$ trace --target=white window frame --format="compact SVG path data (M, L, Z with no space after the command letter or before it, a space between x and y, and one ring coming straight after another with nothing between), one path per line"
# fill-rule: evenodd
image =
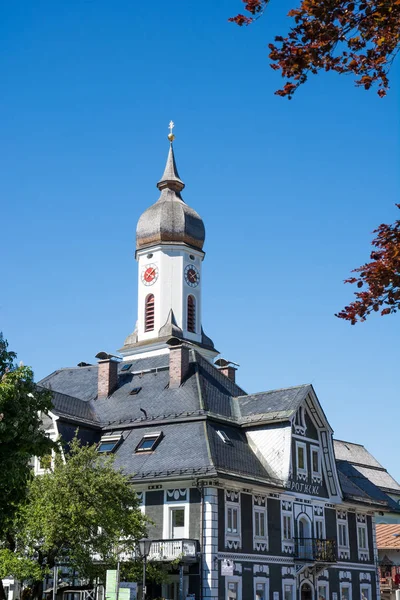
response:
M352 583L350 582L341 582L340 585L340 591L339 600L342 600L342 590L346 588L349 590L348 599L348 600L352 600Z
M294 538L294 523L293 514L288 512L283 512L282 515L282 540L286 542L292 542ZM290 519L290 533L291 537L289 538L284 537L285 529L284 525L285 517Z
M268 539L268 523L267 508L259 506L253 506L253 536L256 541L260 541L265 543ZM256 513L264 515L264 535L257 535L256 530Z
M326 539L325 526L325 522L324 518L320 517L315 517L314 520L314 537L317 539L322 539L322 540ZM321 524L321 532L322 534L320 538L318 535L318 531L317 524Z
M310 448L311 452L311 473L313 478L315 478L320 479L322 476L322 472L321 457L320 448L317 446L313 446L313 444ZM318 470L314 472L314 464L313 457L316 452L318 459Z
M323 580L319 580L318 579L316 589L317 587L317 596L316 600L318 600L320 599L320 595L319 591L320 587L325 587L326 589L326 593L325 600L329 600L329 581Z
M347 514L345 519L339 517L337 512L337 535L338 549L349 551L349 532ZM346 545L340 543L339 526L343 526L345 527L346 537Z
M295 580L293 579L282 579L282 600L285 600L285 587L286 585L290 585L292 589L292 596L291 600L296 600L296 593Z
M368 535L367 524L365 523L357 523L357 539L358 549L365 552L369 551L368 540ZM364 531L365 541L365 546L361 546L360 543L360 531Z
M263 584L264 586L264 598L265 600L269 600L269 578L263 577L255 577L253 580L254 589L253 587L254 596L254 600L257 600L257 596L256 594L257 588L257 584Z
M231 538L240 539L241 533L240 505L240 502L231 502L227 501L225 504L225 529L227 538ZM237 532L228 531L228 513L229 509L237 511Z
M307 454L307 446L306 444L302 442L296 441L296 471L297 475L307 476L308 475ZM304 463L304 467L302 468L299 467L299 448L303 449Z
M242 598L242 578L239 576L229 576L225 577L225 599L227 600L228 596L229 583L237 583L237 600L241 600Z
M189 493L189 489L187 489L187 501L181 502L183 501L169 501L167 495L167 490L164 490L163 522L163 539L170 539L171 535L172 524L171 519L171 508L178 509L184 509L184 517L185 521L184 528L184 534L181 538L189 538L189 524L190 512Z
M367 600L372 600L372 588L371 584L365 583L364 582L360 584L360 600L363 600L362 593L363 593L363 589L365 589L368 591L368 595Z

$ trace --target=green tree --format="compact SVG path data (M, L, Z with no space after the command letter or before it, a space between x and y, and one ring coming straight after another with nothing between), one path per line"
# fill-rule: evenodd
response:
M26 570L18 568L18 577L31 583L32 597L41 598L43 578L55 564L65 564L78 572L81 577L92 581L98 577L104 578L105 568L114 568L121 554L134 552L138 540L146 534L146 519L139 510L137 496L128 478L121 471L114 468L114 457L100 455L94 446L82 446L75 437L64 460L61 455L56 455L54 470L35 478L29 483L26 502L20 507L15 520L16 556L25 562ZM0 554L0 573L3 559ZM10 557L5 557L11 564Z
M28 483L32 475L31 461L33 456L41 457L49 454L55 445L46 435L41 427L39 413L47 413L51 407L51 394L47 391L39 391L34 383L32 370L28 367L16 365L16 354L8 349L8 344L0 332L0 462L2 469L2 475L0 479L0 545L4 550L13 549L12 522L20 503L24 500ZM0 599L4 599L4 592L0 576Z

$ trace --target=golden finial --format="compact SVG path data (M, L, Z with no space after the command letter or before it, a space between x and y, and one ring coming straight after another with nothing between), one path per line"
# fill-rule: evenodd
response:
M170 133L168 134L168 138L171 143L174 141L175 137L172 131L174 127L175 126L173 121L171 120L169 124Z

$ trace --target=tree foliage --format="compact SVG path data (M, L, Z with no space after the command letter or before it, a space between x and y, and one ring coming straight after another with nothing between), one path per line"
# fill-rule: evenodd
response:
M348 279L344 282L356 285L361 290L355 293L356 299L335 316L350 321L352 325L359 321L365 321L370 312L380 312L381 316L396 313L400 308L400 219L392 225L382 224L373 232L377 234L371 245L375 247L370 256L372 261L352 271L360 275ZM396 206L400 209L400 203Z
M128 479L122 472L114 469L114 457L100 455L94 446L81 447L76 437L71 443L69 451L64 460L60 454L56 456L54 470L32 479L29 483L26 501L19 509L15 521L15 541L14 564L9 554L0 557L0 572L15 567L9 574L32 583L33 596L40 596L40 585L44 577L55 564L65 564L79 572L80 577L91 580L104 573L105 568L114 568L121 553L132 553L139 539L146 534L146 520L139 509L137 496Z
M301 0L300 6L289 11L288 16L294 18L294 23L286 36L275 36L275 43L269 43L271 68L280 71L286 81L282 88L276 91L277 95L291 97L297 88L306 81L309 74L316 74L321 70L334 71L340 74L349 73L354 76L356 85L368 89L376 82L378 86L378 93L381 97L385 95L389 86L388 73L400 47L400 0ZM239 14L229 20L241 26L250 24L263 13L270 0L241 0L245 5L245 9L251 16Z
M55 445L45 434L40 425L39 412L48 412L51 407L51 394L46 391L39 391L34 384L32 370L28 367L22 366L16 367L16 354L8 350L7 342L0 332L0 462L2 470L2 475L0 479L0 542L8 533L9 525L18 506L25 496L28 481L32 473L30 464L33 456L44 456L50 452Z

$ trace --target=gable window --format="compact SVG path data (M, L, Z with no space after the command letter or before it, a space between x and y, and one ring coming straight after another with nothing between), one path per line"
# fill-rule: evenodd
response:
M321 477L321 464L320 453L319 448L315 447L311 447L311 457L312 477L315 479L320 479Z
M155 314L155 300L153 294L149 294L145 300L145 332L152 331L154 330Z
M154 432L156 433L148 434L144 435L138 445L136 446L135 451L136 453L143 452L149 452L154 451L156 447L160 441L162 436L162 432Z
M190 295L189 294L187 301L187 328L189 332L195 333L196 331L196 301L194 296Z
M307 475L307 462L306 445L301 442L296 442L296 446L297 468L297 474L303 476L303 477Z
M114 451L122 439L122 435L120 434L110 434L102 436L99 443L97 447L97 452L102 453L110 453Z

